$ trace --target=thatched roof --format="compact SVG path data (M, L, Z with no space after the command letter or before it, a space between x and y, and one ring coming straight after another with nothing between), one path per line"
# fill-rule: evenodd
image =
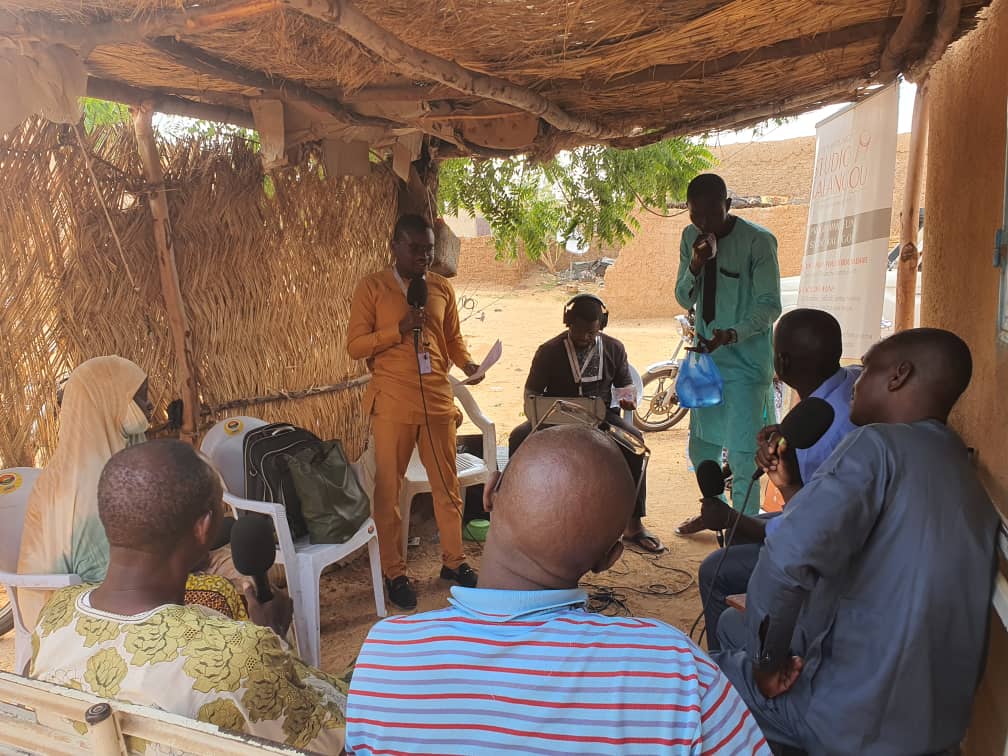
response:
M281 100L288 144L313 139L359 140L378 150L397 142L415 156L419 134L428 134L442 154L552 153L562 148L594 141L631 146L674 135L745 125L863 96L872 85L892 81L899 72L921 77L954 38L973 25L986 0L496 0L200 0L0 0L0 37L62 43L83 54L93 95L129 101L153 97L158 109L248 124L259 99Z

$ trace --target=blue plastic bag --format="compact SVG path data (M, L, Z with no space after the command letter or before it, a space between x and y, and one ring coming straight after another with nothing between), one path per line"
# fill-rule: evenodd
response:
M676 382L676 392L681 406L690 409L718 405L723 401L723 380L717 367L709 353L690 350L680 366Z

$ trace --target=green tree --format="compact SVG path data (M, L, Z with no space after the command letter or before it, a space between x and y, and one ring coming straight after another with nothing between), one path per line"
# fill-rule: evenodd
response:
M499 255L517 256L522 247L529 258L552 263L569 239L583 245L597 238L611 245L626 243L640 227L633 214L641 206L663 214L671 204L683 201L689 180L713 164L712 156L703 144L683 139L670 139L632 151L591 145L561 154L547 163L535 164L521 157L483 160L453 159L442 162L439 177L439 211L454 215L462 211L488 219Z
M109 126L130 121L129 107L123 104L94 98L81 98L81 104L84 114L84 123L86 131L90 133L97 127Z

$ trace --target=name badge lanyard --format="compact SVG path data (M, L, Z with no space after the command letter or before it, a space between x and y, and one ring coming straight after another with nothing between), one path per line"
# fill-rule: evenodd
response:
M578 385L578 396L583 396L583 382L601 381L602 373L601 336L596 336L595 342L580 365L577 361L576 351L569 337L564 342L574 381ZM585 372L596 353L599 357L597 371L592 375L587 375Z

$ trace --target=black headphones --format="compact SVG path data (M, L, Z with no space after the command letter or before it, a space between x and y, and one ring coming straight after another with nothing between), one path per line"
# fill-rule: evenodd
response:
M599 320L600 330L604 330L608 324L609 314L607 307L601 298L595 295L588 293L581 293L571 298L564 306L563 319L564 326L570 326L571 315L575 306L579 301L588 300L596 302L601 308L601 315Z

